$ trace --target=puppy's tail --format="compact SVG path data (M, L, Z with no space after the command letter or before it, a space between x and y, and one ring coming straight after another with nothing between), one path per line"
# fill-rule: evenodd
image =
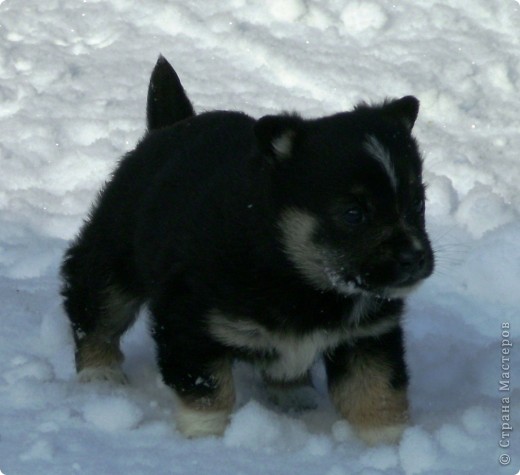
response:
M147 103L147 126L149 131L173 125L177 122L195 115L193 107L175 71L168 61L160 54L151 76L148 90Z

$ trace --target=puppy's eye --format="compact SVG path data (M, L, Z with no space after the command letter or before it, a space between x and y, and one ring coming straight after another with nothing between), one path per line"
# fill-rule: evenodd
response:
M361 207L357 205L350 205L347 209L344 215L344 219L347 224L352 225L357 225L362 223L365 219L365 215Z

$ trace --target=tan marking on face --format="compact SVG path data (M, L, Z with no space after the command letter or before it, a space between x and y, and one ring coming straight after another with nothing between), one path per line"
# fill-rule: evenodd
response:
M337 258L332 251L321 246L314 242L313 238L318 225L316 217L305 211L294 208L288 208L282 214L278 225L282 233L282 244L289 259L306 280L317 289L326 290L332 290L345 295L357 295L360 291L351 283L347 283L341 275L341 271L337 267Z
M289 158L292 152L294 138L296 134L293 130L286 130L283 134L276 138L272 142L272 146L276 154L281 158Z
M397 178L390 153L384 146L376 137L372 135L368 135L364 145L365 149L382 167L386 173L388 177L393 189L397 191Z

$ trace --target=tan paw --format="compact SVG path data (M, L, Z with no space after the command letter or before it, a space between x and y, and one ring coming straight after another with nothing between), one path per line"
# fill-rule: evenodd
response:
M229 412L223 410L219 411L201 410L197 410L189 408L183 405L178 405L176 416L176 425L178 430L187 438L195 438L209 436L220 436L224 433L229 421Z
M128 384L128 380L122 369L118 366L106 366L104 367L84 368L77 374L78 381L82 383L99 382L107 382L115 384L124 385Z

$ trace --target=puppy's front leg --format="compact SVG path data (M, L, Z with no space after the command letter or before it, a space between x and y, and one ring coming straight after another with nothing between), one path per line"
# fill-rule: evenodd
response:
M234 405L235 399L231 360L226 358L203 362L197 357L198 361L194 361L189 354L172 358L166 359L166 355L159 352L159 364L165 383L174 389L177 399L176 424L179 431L185 436L191 438L213 435L222 435L228 425L229 417Z
M404 358L403 338L401 328L397 328L379 337L358 339L353 345L343 345L326 357L326 362L329 390L333 401L340 414L352 424L361 439L370 444L397 442L405 428L408 417L407 387L408 379Z
M192 438L213 435L222 435L226 429L235 400L235 394L231 371L231 362L227 360L222 360L206 364L205 368L200 368L195 373L189 372L178 378L176 382L172 384L178 399L176 418L177 428L184 436Z
M232 360L225 348L213 341L209 335L205 335L202 326L195 316L191 320L184 316L173 303L169 303L166 307L156 305L151 309L154 322L152 333L157 345L157 358L163 381L174 390L177 397L176 421L178 430L185 436L191 438L222 434L227 426L230 414L235 403L235 393L232 375ZM180 308L180 297L176 302ZM195 308L190 308L196 316Z

